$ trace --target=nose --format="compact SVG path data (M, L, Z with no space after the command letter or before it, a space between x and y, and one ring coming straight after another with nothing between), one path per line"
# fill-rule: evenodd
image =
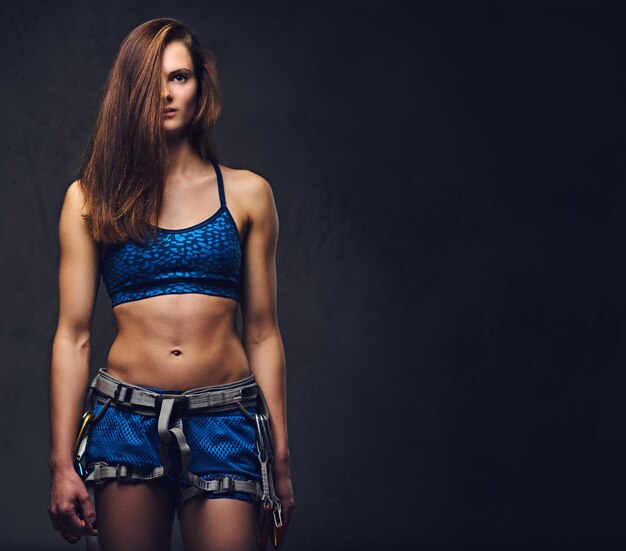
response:
M172 101L173 97L171 92L169 88L169 85L167 81L164 82L162 93L164 98L166 102L167 103L171 101Z

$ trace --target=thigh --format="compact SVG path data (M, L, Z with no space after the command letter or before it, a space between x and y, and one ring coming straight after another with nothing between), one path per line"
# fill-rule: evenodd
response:
M229 498L211 498L201 495L193 498L186 502L180 514L180 524L181 534L186 551L258 551L258 509L256 504L245 500Z
M95 487L97 525L100 535L101 551L168 551L170 547L175 506L175 497L157 480L132 483L110 481Z

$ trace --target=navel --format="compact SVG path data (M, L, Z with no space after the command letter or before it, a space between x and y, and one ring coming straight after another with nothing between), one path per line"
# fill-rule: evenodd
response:
M182 354L181 350L177 349L173 349L171 352L172 355L176 356L180 356Z

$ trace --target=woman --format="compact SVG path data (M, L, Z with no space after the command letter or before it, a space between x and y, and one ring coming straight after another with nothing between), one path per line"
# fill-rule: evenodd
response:
M123 41L105 85L101 108L76 181L68 187L60 217L59 319L52 350L50 393L51 437L51 485L49 513L55 529L72 544L82 537L106 550L169 550L174 513L178 514L185 549L253 550L269 537L276 547L283 539L295 507L290 473L286 412L284 351L277 320L275 255L278 235L278 218L270 184L256 173L219 166L214 153L211 133L220 111L215 63L187 27L174 19L155 19L136 27ZM110 295L118 330L104 367L89 385L90 329L100 274ZM240 303L243 326L240 336L235 319Z

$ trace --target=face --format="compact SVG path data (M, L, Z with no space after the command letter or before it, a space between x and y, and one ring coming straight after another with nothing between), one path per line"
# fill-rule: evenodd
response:
M172 108L176 110L168 114L164 112L163 116L164 126L166 134L176 134L182 132L192 120L196 110L196 100L198 83L194 73L192 58L186 46L181 41L174 41L166 45L163 54L163 87L162 92L165 109Z

